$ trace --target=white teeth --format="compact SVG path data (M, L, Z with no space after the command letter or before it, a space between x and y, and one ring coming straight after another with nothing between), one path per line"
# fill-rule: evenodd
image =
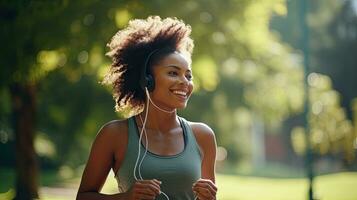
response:
M175 94L177 94L181 95L186 96L186 92L182 91L178 91L176 90L172 92Z

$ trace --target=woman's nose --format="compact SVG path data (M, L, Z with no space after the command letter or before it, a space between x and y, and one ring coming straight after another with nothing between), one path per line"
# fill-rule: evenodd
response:
M179 81L182 85L183 84L188 85L189 83L189 81L187 77L185 76L180 76Z

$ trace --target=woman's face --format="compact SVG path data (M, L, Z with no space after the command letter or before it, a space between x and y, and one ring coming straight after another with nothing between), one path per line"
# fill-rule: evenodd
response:
M193 89L192 73L189 58L185 57L182 53L175 52L163 57L158 63L153 66L152 71L155 81L155 89L151 93L151 97L154 102L159 106L164 109L171 110L177 108L185 108Z

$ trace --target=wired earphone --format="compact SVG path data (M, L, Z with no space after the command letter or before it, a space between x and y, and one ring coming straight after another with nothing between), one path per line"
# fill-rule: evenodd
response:
M155 87L155 82L153 76L149 73L148 72L148 65L150 60L153 55L153 54L158 53L158 52L163 50L170 51L174 51L173 49L165 48L163 49L157 49L153 51L148 55L146 59L142 70L141 71L139 83L141 87L145 92L146 98L146 104L145 108L146 108L144 120L142 120L141 115L139 115L142 124L142 128L140 132L140 135L138 145L138 153L134 168L133 174L135 180L139 180L137 179L143 180L141 173L141 166L146 155L148 150L148 140L145 128L147 120L149 104L150 102L156 108L161 111L167 113L172 113L176 111L176 109L169 111L163 109L158 106L151 100L150 96L149 91L153 91ZM139 163L140 155L140 147L142 139L143 133L145 134L145 150L143 156ZM169 197L165 193L161 191L161 193L159 193L165 196L167 200L169 200ZM136 175L137 167L138 169L138 178Z
M157 108L161 111L168 113L172 113L175 112L175 108L173 111L167 111L160 108L156 105L155 104L151 99L147 87L145 90L146 95L148 100L146 102L146 108L145 117L143 121L140 114L139 116L142 124L142 130L141 128L140 135L138 145L138 153L134 168L133 174L135 180L143 180L141 173L141 166L146 155L148 150L148 140L145 128L147 120L148 112L149 102L151 103ZM143 133L145 134L145 151L139 163L140 153L140 147L142 139ZM159 193L162 194L169 200L169 198L166 193L165 193L162 191ZM136 175L136 171L138 171L139 178ZM137 169L138 166L138 170Z
M149 103L150 103L157 109L165 113L171 114L172 113L176 111L176 109L169 111L161 108L154 103L150 97L149 91L153 91L155 87L155 82L153 77L148 71L147 67L149 63L150 59L153 55L154 54L162 51L165 50L168 52L174 52L175 50L168 48L166 48L162 49L157 49L151 52L147 57L142 72L141 70L141 74L139 82L141 87L145 92L146 97L145 116L143 121L141 115L139 115L142 125L138 145L138 152L136 161L134 166L133 175L135 180L143 180L143 178L141 174L141 166L148 151L148 140L145 128L148 116L149 107ZM143 155L141 159L140 158L140 147L142 139L143 134L145 134L145 150ZM165 199L169 200L169 198L167 194L162 191L159 193L162 194L167 198ZM136 171L138 171L138 176L137 178ZM196 195L195 200L198 199Z

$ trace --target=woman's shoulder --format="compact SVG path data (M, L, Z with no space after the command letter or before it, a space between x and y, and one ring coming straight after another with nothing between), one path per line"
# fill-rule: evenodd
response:
M127 128L128 126L127 119L123 119L125 120L113 120L106 123L101 127L97 134L96 138L99 139L112 140L110 139L119 138L125 136L128 128Z
M196 137L198 136L205 137L210 137L214 136L214 132L207 124L200 122L196 122L188 121L188 123L190 126Z
M200 122L194 122L188 121L189 124L191 128L196 139L197 143L199 146L200 150L203 155L213 155L212 150L213 152L216 147L216 141L214 132L207 124Z

